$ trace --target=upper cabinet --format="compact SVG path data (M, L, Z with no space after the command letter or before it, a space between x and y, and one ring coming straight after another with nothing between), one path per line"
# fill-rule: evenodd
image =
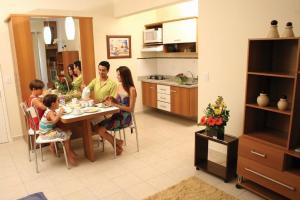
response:
M191 18L193 19L190 19L175 21L163 23L163 44L185 43L195 43L197 40L197 23L196 18Z
M162 30L162 44L157 42L153 43L148 43L147 40L145 42L145 34L144 37L144 45L141 52L156 52L156 57L185 57L189 58L189 57L193 58L197 57L197 17L188 17L190 18L185 18L167 21L161 22L145 25L145 29L144 34L149 32L153 35L158 32L152 30Z

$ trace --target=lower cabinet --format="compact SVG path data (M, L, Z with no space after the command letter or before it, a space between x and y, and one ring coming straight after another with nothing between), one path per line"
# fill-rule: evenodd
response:
M300 181L298 175L287 171L280 171L269 167L252 160L240 156L238 159L238 172L239 176L243 176L244 182L242 185L249 189L256 188L256 192L259 192L261 196L265 196L261 194L267 193L266 194L265 198L270 199L287 199L286 198L295 200L299 199L300 195L299 188L300 190ZM271 195L266 190L271 190L275 192ZM253 185L258 183L262 188ZM276 197L275 191L278 195ZM265 192L263 188L265 188ZM247 181L248 178L248 183Z
M197 88L191 88L172 86L161 85L154 83L142 82L143 105L171 112L180 115L188 117L196 117L198 108L197 105L198 99L197 101L198 93Z
M151 83L143 82L142 85L142 97L143 105L155 108L157 107L157 92L156 83Z

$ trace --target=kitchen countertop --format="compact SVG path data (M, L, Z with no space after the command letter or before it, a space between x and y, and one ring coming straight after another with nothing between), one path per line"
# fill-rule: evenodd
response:
M190 85L178 84L178 83L173 81L169 79L162 80L148 79L142 79L141 81L150 83L154 83L162 85L167 85L180 87L189 88L196 88L198 87L198 83L197 83Z

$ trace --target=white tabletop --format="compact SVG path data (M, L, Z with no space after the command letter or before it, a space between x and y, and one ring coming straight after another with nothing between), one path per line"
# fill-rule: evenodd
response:
M73 113L68 114L64 114L64 115L60 117L63 119L73 119L84 116L99 114L99 113L104 112L110 111L119 110L119 108L113 106L111 107L107 107L99 108L101 107L96 108L100 111L88 113L84 113L77 115L71 114Z

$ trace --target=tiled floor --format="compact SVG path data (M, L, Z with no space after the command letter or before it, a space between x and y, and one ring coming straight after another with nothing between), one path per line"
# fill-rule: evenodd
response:
M259 197L243 189L239 190L235 188L235 182L225 184L222 180L201 171L196 171L193 165L194 153L194 131L198 129L194 122L164 113L153 111L136 114L140 137L140 152L136 152L135 137L127 132L127 145L123 154L114 160L112 149L108 143L106 143L104 152L95 144L97 159L93 164L84 158L81 141L79 140L72 142L76 152L80 155L80 165L69 170L66 169L63 157L56 158L50 154L46 147L44 151L44 157L45 161L41 162L39 157L40 174L35 174L34 162L29 162L25 142L21 139L9 144L0 144L0 200L12 199L16 199L29 194L42 191L51 200L86 200L90 199L109 200L136 200L144 198L177 183L181 180L194 175L226 192L231 194L240 199L247 200L260 199ZM210 159L217 160L222 163L224 156L216 152L210 152Z

